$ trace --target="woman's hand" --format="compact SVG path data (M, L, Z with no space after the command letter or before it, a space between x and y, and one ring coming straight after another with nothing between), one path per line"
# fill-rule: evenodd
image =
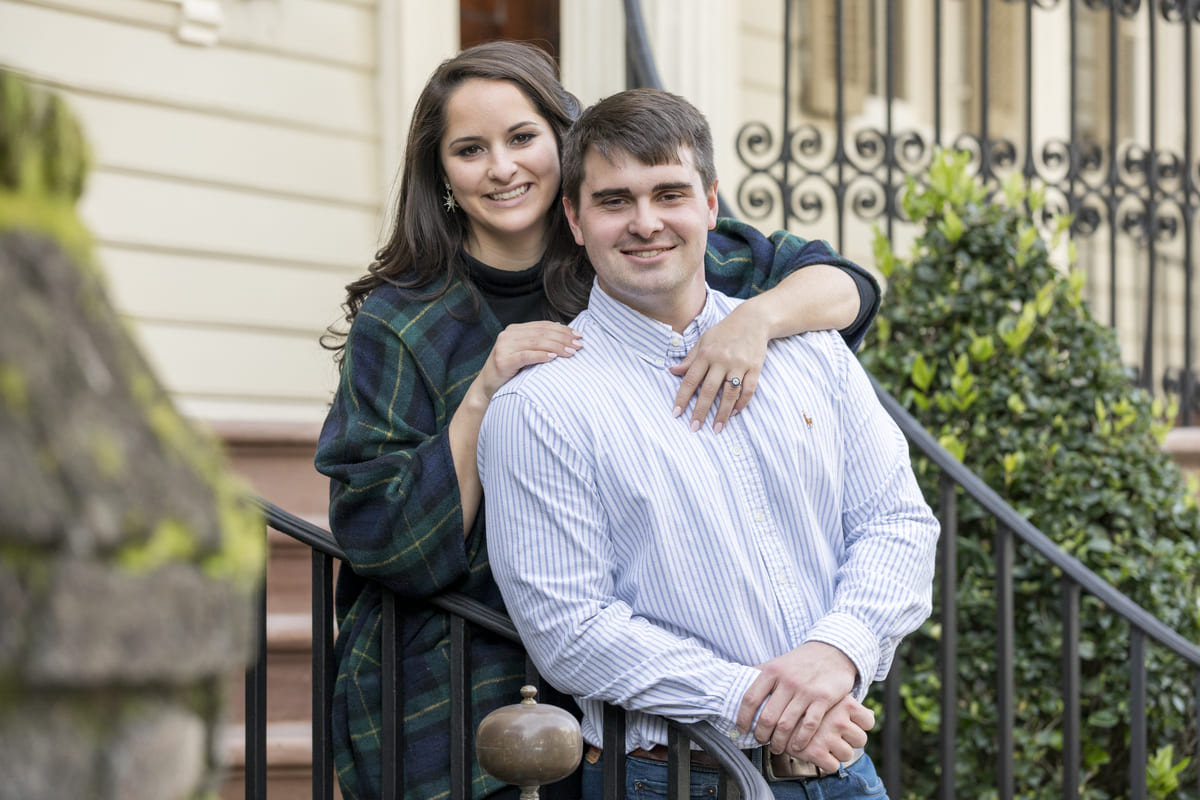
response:
M582 340L578 334L566 325L548 321L511 324L501 332L484 366L472 387L478 386L488 402L496 391L522 369L528 366L549 361L561 356L572 356L582 345Z
M740 412L749 402L754 393L771 337L769 327L764 317L753 312L753 307L748 300L734 309L726 318L703 334L681 363L669 368L674 374L683 376L675 401L674 416L679 416L695 394L696 400L691 417L691 430L698 431L713 404L718 403L713 429L715 434L721 431L732 414Z
M860 307L860 299L856 282L843 269L825 264L813 264L790 274L774 287L742 302L721 322L705 333L680 364L670 368L675 374L684 376L675 400L674 415L679 416L694 394L697 398L692 415L691 430L698 431L714 402L719 402L713 425L714 433L719 433L731 416L745 408L754 393L770 340L816 330L840 329L855 323Z

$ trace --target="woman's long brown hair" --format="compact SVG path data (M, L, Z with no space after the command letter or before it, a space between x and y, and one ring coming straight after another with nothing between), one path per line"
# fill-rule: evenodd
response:
M553 59L542 49L520 42L498 41L471 47L441 64L426 83L414 110L401 175L399 198L389 240L376 254L366 274L347 286L343 320L347 330L369 292L385 283L413 290L429 301L443 295L456 278L475 291L460 256L469 221L461 210L448 213L442 206L444 172L440 157L440 143L446 128L446 106L452 92L467 80L476 78L508 81L522 91L553 130L560 153L564 134L578 115L578 101L559 83ZM593 275L584 255L573 240L559 199L549 210L549 243L543 258L544 278L550 318L567 321L585 307ZM346 329L331 328L321 343L340 357L345 345Z

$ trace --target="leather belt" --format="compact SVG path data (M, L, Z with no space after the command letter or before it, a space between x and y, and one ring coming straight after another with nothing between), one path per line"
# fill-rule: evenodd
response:
M650 749L638 748L628 753L627 756L664 762L668 761L668 750L667 746L659 744ZM690 753L690 762L692 766L716 770L720 767L717 759L706 751L692 749Z
M786 754L775 755L765 748L743 751L750 760L755 760L755 754L761 750L763 758L763 774L769 780L812 779L834 774L836 772L825 772L813 762L798 759ZM668 748L660 744L650 749L638 748L627 754L634 757L664 762L668 761ZM691 750L690 762L692 766L710 769L719 769L719 764L714 756L702 750ZM857 762L865 752L860 748L856 748L851 759L841 764L844 768ZM598 748L594 749L598 758L599 754Z

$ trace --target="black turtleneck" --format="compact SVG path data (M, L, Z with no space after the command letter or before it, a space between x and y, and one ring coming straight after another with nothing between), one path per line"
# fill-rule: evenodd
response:
M478 288L484 300L504 327L510 324L542 320L546 319L545 296L542 279L543 275L543 266L541 261L529 268L519 271L506 271L489 266L463 251L462 256L472 280Z

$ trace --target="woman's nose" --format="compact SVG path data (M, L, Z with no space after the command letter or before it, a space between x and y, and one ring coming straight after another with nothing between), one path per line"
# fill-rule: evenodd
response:
M513 178L517 171L517 167L515 163L508 155L501 151L496 153L492 161L489 171L489 177L493 180L501 184L506 184Z

